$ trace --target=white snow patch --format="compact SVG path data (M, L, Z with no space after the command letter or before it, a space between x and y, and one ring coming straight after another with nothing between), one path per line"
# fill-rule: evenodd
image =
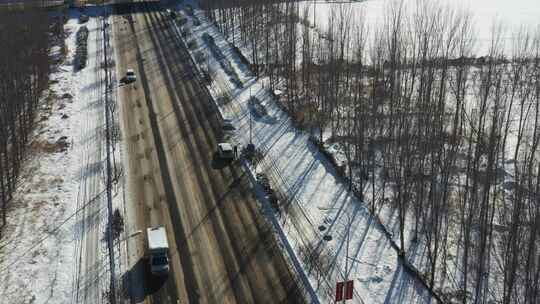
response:
M505 50L509 53L512 49L513 38L516 31L521 27L534 31L539 28L540 6L537 0L521 0L517 1L499 0L430 0L429 2L445 7L467 11L472 14L473 28L477 41L476 52L479 56L487 54L491 41L494 25L499 24L503 26L504 32L502 36L505 46ZM382 25L385 15L392 3L398 3L403 2L403 7L407 12L406 16L415 10L418 4L427 1L409 0L368 0L359 2L342 2L306 1L300 2L300 14L303 18L304 9L308 7L309 20L324 32L328 26L333 11L338 17L340 9L353 11L353 20L364 19L370 31L372 37L374 29Z

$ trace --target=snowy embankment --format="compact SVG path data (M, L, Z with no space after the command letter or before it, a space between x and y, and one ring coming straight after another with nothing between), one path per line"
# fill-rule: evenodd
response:
M188 25L199 46L191 51L194 58L202 57L196 53L203 53L212 79L209 89L218 103L224 117L232 120L237 129L232 139L237 144L244 146L252 140L256 147L264 156L255 170L267 175L272 185L282 198L275 214L311 283L322 302L330 302L334 295L335 283L346 279L353 280L355 285L354 300L349 303L422 303L430 301L430 294L403 267L390 243L364 204L354 197L340 181L333 167L309 140L309 135L296 129L287 115L280 108L264 85L265 79L256 80L215 27L210 24L201 11L195 10L195 15L202 25L193 27L194 17L189 17ZM211 35L224 56L220 61L227 60L227 65L217 61L207 42L202 38L205 33ZM249 96L257 98L266 111L265 115L257 115ZM230 64L235 73L226 74L223 67ZM238 79L242 85L238 87Z
M399 149L393 150L384 150L378 147L374 149L378 161L373 169L368 169L372 174L362 175L360 170L367 169L356 164L353 173L355 181L372 176L373 188L362 193L366 202L374 202L376 213L389 232L389 237L399 244L401 235L404 241L403 247L408 261L414 264L421 272L428 282L434 276L434 289L448 301L463 301L464 296L472 300L475 297L502 300L503 292L512 293L503 283L512 284L516 290L524 290L528 278L514 284L510 279L521 268L530 269L523 260L530 260L523 254L515 254L517 267L511 265L508 258L516 250L509 249L508 240L515 236L511 234L509 227L514 223L521 229L537 231L532 220L509 220L498 213L504 213L509 208L500 208L502 203L498 198L506 196L507 200L515 198L513 189L522 189L515 184L518 179L513 169L515 163L520 163L518 157L512 155L517 152L516 145L518 131L520 127L530 140L536 133L533 125L534 117L523 124L521 118L528 116L537 103L529 101L534 99L526 97L529 93L521 95L524 101L521 106L516 106L517 99L505 93L501 95L500 91L511 92L510 86L503 85L504 89L491 94L486 104L493 106L495 100L502 111L496 114L508 118L509 124L508 140L505 147L506 153L499 154L504 163L495 165L495 175L501 178L491 178L490 185L492 191L493 205L489 206L497 214L489 225L484 224L483 228L476 218L476 214L482 214L476 207L476 199L462 202L468 202L471 212L460 212L467 209L459 205L457 197L466 197L464 189L472 189L465 184L473 179L482 180L475 172L482 172L487 167L485 162L476 169L467 172L467 159L471 159L466 150L467 145L475 142L467 139L462 142L463 145L456 150L456 166L449 171L458 170L451 174L451 180L447 184L451 190L450 205L449 212L439 213L437 201L432 199L421 201L415 197L410 201L403 217L400 218L399 207L403 206L396 199L397 187L403 179L388 178L385 171L379 168L388 168L382 161L382 151L396 151L402 155ZM493 40L497 40L492 50L495 57L502 56L511 59L525 55L534 56L539 53L531 48L531 40L538 41L534 36L540 13L539 7L531 1L522 1L515 3L504 1L468 1L464 0L452 1L443 0L433 1L404 0L403 11L399 11L406 26L397 26L402 30L403 46L407 46L411 33L422 33L422 30L433 29L433 24L440 29L445 28L446 22L436 22L427 27L421 26L422 17L431 16L442 21L447 13L462 17L462 13L471 12L473 26L465 32L471 36L457 35L466 38L462 41L473 42L474 46L464 57L471 58L477 57L477 64L472 67L466 82L465 107L466 126L474 125L470 122L479 118L478 111L482 106L483 98L483 85L479 79L487 79L486 74L485 58L478 57L487 54ZM321 1L307 1L303 4L309 14L317 16L309 18L318 28L309 27L309 31L319 32L318 40L324 40L327 33L325 28L329 23L329 18L334 12L334 30L340 29L339 23L340 15L346 17L349 11L353 17L350 22L365 21L369 29L367 43L368 54L374 50L373 44L381 43L384 33L392 30L383 23L391 16L390 2L398 4L399 0L376 0L359 3L338 3L326 4ZM344 144L339 138L348 136L347 132L332 134L330 127L325 129L323 139L325 147L337 160L338 164L347 165ZM506 66L498 65L494 74L501 75L501 83L509 83L510 71L521 65L515 65L519 60ZM482 234L485 236L493 227L493 234L489 232L491 244L485 245L491 249L484 251L484 246L476 246ZM297 62L301 60L302 35L296 35ZM444 221L443 229L431 228L429 217ZM232 38L236 44L242 44L238 30L228 28L229 34L233 31ZM471 292L471 278L486 287ZM252 57L251 47L241 48L242 52L250 61ZM455 101L452 100L453 94L448 94L443 97L448 98L447 109L452 109ZM324 47L314 51L317 63L325 52ZM478 260L471 263L471 248L481 255ZM384 130L392 129L385 124L376 134L385 137ZM528 83L534 73L523 77L521 83ZM420 2L426 4L425 10L419 9L415 4ZM520 92L535 91L534 84ZM522 212L524 219L537 212ZM538 291L537 281L527 285ZM470 237L473 241L471 245L462 243ZM529 277L524 274L517 274L518 280ZM368 157L363 153L360 161L365 161ZM484 252L488 252L495 257L485 257ZM317 86L306 86L308 92ZM466 132L475 130L475 126L467 128ZM376 40L371 33L381 34ZM468 219L460 218L461 214L467 214ZM266 31L260 31L256 37L260 37ZM531 252L537 252L532 242ZM531 69L525 64L521 64L522 68ZM343 119L343 113L339 113L337 117ZM388 41L384 41L384 48L389 45ZM413 100L423 100L414 95ZM400 231L401 223L405 223L402 231ZM262 59L263 63L273 62ZM361 134L370 136L368 131ZM439 242L444 238L444 246ZM368 121L371 127L374 121ZM420 193L416 188L412 192ZM527 44L524 38L530 39ZM512 109L510 98L514 104ZM407 193L408 189L399 193ZM284 44L294 47L294 44ZM441 56L439 51L435 56ZM453 67L449 69L454 74ZM453 88L451 83L447 88ZM538 83L535 79L531 83ZM320 49L323 53L317 54ZM463 227L468 230L464 233ZM446 7L452 8L446 11ZM447 38L441 37L441 41ZM245 39L250 43L251 39ZM263 53L259 48L259 54Z
M100 68L101 61L95 58L89 61L88 66L79 72L74 73L72 63L74 59L76 34L80 26L78 22L78 12L70 10L70 18L65 26L67 55L50 76L50 88L45 92L40 105L40 118L33 136L29 153L22 172L18 187L8 213L8 226L4 228L4 234L0 242L0 271L3 279L0 285L0 303L70 303L73 299L74 285L77 267L76 262L81 254L76 247L83 228L79 212L94 200L82 194L82 180L91 174L97 175L100 180L100 164L88 164L88 144L95 140L92 135L99 131L100 126L95 125L98 120L97 115L103 115L100 105L100 94L99 77L95 74ZM99 33L97 29L98 20L92 17L87 25L89 29L89 56L100 56L95 42Z

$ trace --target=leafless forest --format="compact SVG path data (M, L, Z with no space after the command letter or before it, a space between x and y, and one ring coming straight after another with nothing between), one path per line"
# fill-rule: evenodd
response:
M203 1L206 14L234 45L246 48L255 75L269 78L271 87L286 92L280 102L299 126L314 135L314 141L339 142L346 159L344 164L334 161L344 178L365 202L376 216L385 208L391 208L397 215L400 254L418 267L428 284L450 303L536 303L540 297L540 161L538 149L540 138L540 31L536 29L508 29L494 22L488 54L478 55L474 26L469 12L440 6L426 0L414 10L407 10L397 2L386 10L384 20L380 26L369 29L361 12L355 12L345 5L331 12L327 30L321 30L306 20L308 12L300 10L296 1Z
M2 213L2 220L0 228L6 225L6 212L14 190L26 149L36 118L39 100L42 92L48 85L48 76L51 65L51 60L49 53L51 45L62 33L61 22L54 26L50 17L50 12L30 8L24 11L0 11L0 171L0 201Z

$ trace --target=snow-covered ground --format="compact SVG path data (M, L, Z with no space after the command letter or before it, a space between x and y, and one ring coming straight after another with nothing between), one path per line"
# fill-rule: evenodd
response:
M354 197L339 180L331 164L308 140L309 135L295 129L290 119L279 107L264 85L265 79L255 80L223 37L208 21L201 12L196 10L195 14L203 22L199 27L190 26L198 42L199 48L191 53L201 52L205 53L213 80L209 87L224 117L232 120L237 129L232 139L237 144L243 146L250 142L250 124L253 144L265 155L255 170L266 174L277 191L284 194L287 200L280 203L280 212L275 214L287 238L310 281L323 303L333 300L335 283L347 279L354 280L355 287L354 300L348 303L425 303L431 300L430 293L404 269L389 241L364 204ZM236 87L231 75L227 75L210 50L207 43L201 38L204 33L210 34L222 52L242 83L243 87ZM266 109L267 115L258 118L249 102L250 96L256 97Z
M28 159L25 163L14 199L8 214L8 225L0 242L0 269L3 279L0 283L0 303L12 304L23 303L83 303L81 295L92 288L95 296L89 302L102 303L103 292L108 286L108 263L103 235L99 231L106 222L98 214L87 214L91 204L99 204L96 210L103 210L104 197L101 193L103 177L99 157L102 153L100 143L103 131L103 121L102 86L100 33L97 18L93 18L86 24L89 29L88 48L89 61L86 68L75 73L72 66L75 49L75 36L79 28L77 11L70 11L70 18L65 27L67 33L66 44L68 51L67 57L51 75L51 86L44 95L40 104L40 119L33 136ZM81 265L87 258L86 247L81 245L92 233L97 248L88 249L96 252L95 265ZM69 144L65 150L58 141ZM94 273L86 273L91 266ZM94 10L89 10L90 15L96 15Z
M397 5L402 2L406 17L411 16L418 7L418 3L428 2L443 7L469 12L472 16L473 30L476 41L476 55L481 56L487 54L490 44L495 23L501 25L504 31L502 37L505 44L505 50L509 53L512 49L514 33L522 27L531 30L537 30L540 24L540 6L538 0L519 0L515 1L501 0L435 0L431 1L421 0L367 0L358 2L348 2L301 1L299 10L302 17L307 8L310 23L315 25L318 29L324 32L328 26L331 15L339 16L341 10L352 12L353 20L360 21L364 18L372 41L373 29L380 26L384 21L385 13L389 10L391 5Z
M473 30L477 46L473 51L473 55L480 56L486 54L490 43L494 23L502 24L502 48L497 48L497 52L504 48L505 55L512 55L512 51L525 51L522 44L516 44L518 36L514 34L521 27L528 30L531 34L538 30L540 7L533 1L518 1L514 3L502 1L432 0L422 2L458 9L463 9L471 12L474 25ZM372 43L374 30L381 28L385 15L391 3L397 3L401 0L369 0L364 2L336 1L329 3L322 1L306 1L302 3L302 8L308 8L309 18L318 27L309 29L319 31L324 37L324 30L332 13L338 15L342 12L352 11L354 21L366 20L371 34L367 44ZM459 224L450 219L448 240L444 258L439 257L435 283L436 290L448 297L460 298L463 281L463 266L459 265L463 254ZM423 272L429 274L428 267L429 258L425 240L421 236L420 240L413 241L414 219L413 211L407 211L404 235L407 259ZM394 241L399 244L399 219L396 207L389 203L384 203L376 213ZM500 265L496 265L495 258L490 261L490 280L487 288L491 298L500 298L503 276ZM471 76L466 105L468 115L476 115L481 90L478 82L474 81L475 76ZM338 163L347 164L340 142L324 143L327 150L336 158ZM512 115L516 117L510 125L510 134L506 148L508 155L512 155L515 145L516 124L519 120L515 115L518 110L514 107ZM511 164L502 167L505 182L509 185L515 182ZM404 0L405 17L409 18L416 8L417 0ZM239 47L248 60L252 59L251 46ZM368 202L373 201L371 191L366 191L363 198ZM500 223L498 218L494 220L495 230L506 229ZM392 187L387 187L384 192L387 199L393 195ZM463 176L457 176L455 185L463 184ZM382 193L381 187L375 186L376 197ZM503 233L496 231L494 239L502 238ZM376 183L380 184L378 179L382 170L376 170ZM459 157L463 162L464 151L459 151ZM330 139L330 132L325 132L324 139ZM296 51L301 52L301 37ZM472 75L478 75L479 71L473 68ZM503 185L499 184L496 191L500 191ZM240 45L242 42L237 38L235 42ZM509 164L516 160L506 159ZM224 43L220 45L225 48L228 46ZM526 131L529 135L534 129Z

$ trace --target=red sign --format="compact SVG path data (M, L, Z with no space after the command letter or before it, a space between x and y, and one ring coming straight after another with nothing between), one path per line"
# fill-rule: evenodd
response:
M354 281L351 280L346 282L345 295L345 299L348 300L352 299L353 297L353 289L354 289L353 285Z
M337 282L336 285L336 293L335 302L341 301L343 300L343 296L344 282Z

